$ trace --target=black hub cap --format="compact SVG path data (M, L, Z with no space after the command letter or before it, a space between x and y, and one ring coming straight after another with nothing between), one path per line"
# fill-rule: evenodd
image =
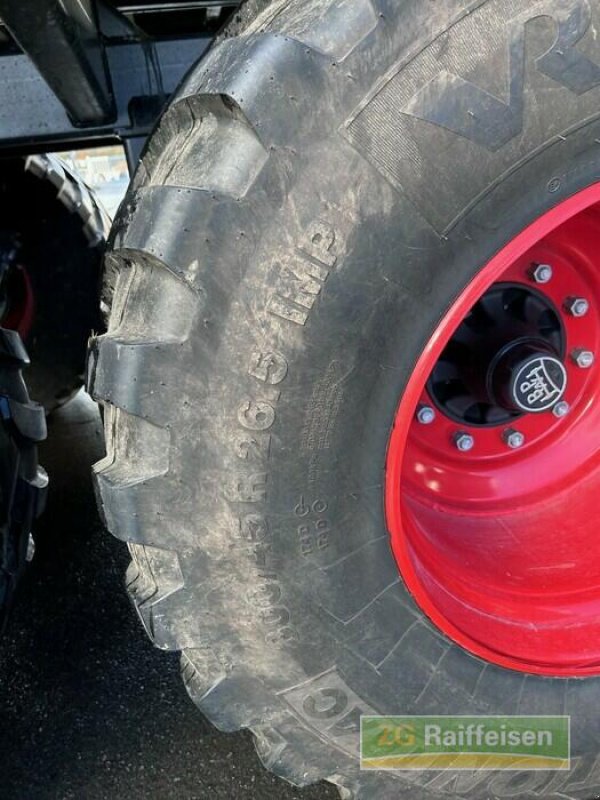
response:
M512 410L516 413L539 413L547 411L563 398L567 385L567 373L562 363L551 350L541 351L534 344L514 348L494 371L493 380L499 390L493 393L502 407Z
M565 339L560 316L550 301L539 292L518 284L496 284L482 297L465 318L444 350L431 375L428 386L430 395L440 409L450 418L469 425L501 425L525 413L539 413L551 408L564 396L568 376L562 362L565 351Z

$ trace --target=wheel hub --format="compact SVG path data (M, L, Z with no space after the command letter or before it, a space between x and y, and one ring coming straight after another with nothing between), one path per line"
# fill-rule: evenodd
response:
M600 230L600 185L595 185L568 200L536 221L492 259L453 305L425 349L405 390L390 440L386 472L386 514L394 551L402 576L420 606L447 635L472 652L496 664L528 672L555 675L600 674L600 556L597 545L597 499L600 489L600 372L595 356L600 350L600 259L596 253Z
M511 349L506 358L495 370L494 384L500 386L497 394L499 403L517 412L530 413L542 413L553 409L557 403L561 401L566 391L568 381L567 372L562 362L550 349L543 351L533 345L527 345L522 347Z
M432 372L428 385L428 391L438 408L451 419L474 426L499 425L526 413L543 412L562 399L566 389L567 374L560 360L565 351L564 333L560 315L549 298L529 287L515 283L493 285L471 309L448 343Z

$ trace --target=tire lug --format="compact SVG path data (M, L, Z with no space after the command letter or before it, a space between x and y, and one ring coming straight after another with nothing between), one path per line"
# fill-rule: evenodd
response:
M418 422L423 425L428 425L434 422L436 416L435 411L432 407L427 405L423 404L418 409L416 416Z
M572 360L579 368L586 369L590 368L593 364L595 360L594 352L581 348L579 348L572 351L571 356Z
M585 298L577 297L568 297L565 302L564 305L565 310L573 317L583 317L589 312L589 303Z
M503 433L503 439L505 443L509 448L514 449L518 449L525 444L525 436L521 432L514 429L506 429Z
M535 283L542 284L548 283L553 278L553 269L551 265L547 264L534 264L531 269L530 276Z
M559 401L554 407L552 412L556 418L563 418L568 414L570 410L570 406L568 402L564 401Z
M463 431L458 431L454 436L454 443L456 447L459 451L464 453L468 452L473 449L475 444L475 440L473 436Z

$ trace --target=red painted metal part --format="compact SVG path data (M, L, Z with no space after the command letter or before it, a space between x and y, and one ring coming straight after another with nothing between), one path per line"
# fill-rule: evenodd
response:
M17 266L10 277L7 291L9 298L9 305L1 321L3 327L17 331L25 343L31 332L35 310L34 292L29 276L25 268Z
M444 633L468 650L492 663L527 672L551 675L600 674L600 378L600 187L599 183L570 198L538 219L500 251L478 274L443 318L417 363L400 404L390 439L386 468L386 515L394 552L402 576L419 606ZM505 427L465 428L438 412L432 425L419 425L414 418L419 403L430 403L424 386L447 341L476 301L494 282L507 281L531 285L530 271L532 263L550 263L555 271L551 283L539 287L560 310L568 296L584 296L591 305L587 315L578 319L562 312L568 353L581 346L596 353L599 362L585 371L566 359L569 381L566 397L572 411L559 420L550 412L526 415L510 425L526 434L526 445L511 451L501 438ZM459 453L452 440L458 429L472 433L476 446L468 453Z

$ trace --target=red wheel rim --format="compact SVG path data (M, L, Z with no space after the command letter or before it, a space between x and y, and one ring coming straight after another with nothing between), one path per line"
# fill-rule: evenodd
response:
M420 607L445 634L469 651L492 663L526 672L553 675L600 674L600 544L597 539L597 508L600 495L600 296L600 187L599 183L570 198L535 221L485 265L448 311L425 347L403 394L390 438L386 468L386 516L394 553L403 579ZM479 307L506 289L538 296L559 317L563 351L555 356L564 364L568 383L563 397L549 390L544 393L569 404L568 413L559 417L555 402L544 413L524 413L500 424L477 424L456 418L440 400L432 377L467 322L472 326L475 306ZM553 266L550 282L538 285L532 274L539 263ZM573 315L573 298L586 298L589 310L582 316ZM428 424L419 421L419 410L434 409L434 420ZM523 378L516 365L510 374L515 386L524 386ZM597 363L584 367L582 352L597 355ZM473 448L460 451L461 434ZM490 366L486 375L505 374ZM538 360L526 364L537 369Z
M8 305L1 322L2 327L17 331L23 340L27 341L32 329L35 309L33 288L28 273L22 266L17 265L8 279L7 291Z

